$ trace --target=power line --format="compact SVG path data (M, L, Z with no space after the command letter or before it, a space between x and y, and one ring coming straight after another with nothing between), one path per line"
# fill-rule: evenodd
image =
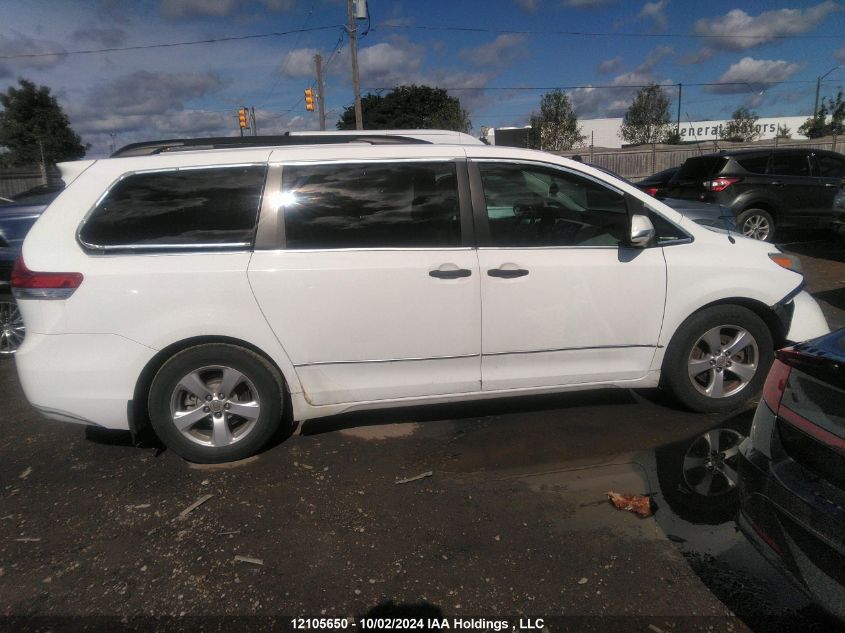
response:
M593 32L550 30L531 30L497 29L474 27L419 26L382 24L375 26L374 31L380 28L400 30L446 31L470 33L516 34L527 35L554 36L601 37L630 37L653 38L684 38L707 39L759 39L763 40L776 39L845 39L844 35L770 35L762 36L758 34L726 34L718 35L679 33L642 33L620 32Z
M525 91L591 89L639 89L648 87L653 84L633 85L618 85L611 84L607 85L533 86L508 86L478 87L437 87L443 90L450 91ZM765 86L772 86L784 84L815 83L815 80L787 80L768 82L759 81L753 82L704 82L692 83L683 82L683 86L746 86L750 84ZM393 90L393 88L380 87L369 89L375 91ZM677 87L677 83L657 85L664 88Z
M274 37L285 36L293 34L305 33L337 29L342 29L343 25L322 26L267 33L206 39L207 40L199 40L121 47L67 51L46 53L39 53L12 55L0 55L0 59L7 60L14 59L35 58L78 55L153 49L217 43Z

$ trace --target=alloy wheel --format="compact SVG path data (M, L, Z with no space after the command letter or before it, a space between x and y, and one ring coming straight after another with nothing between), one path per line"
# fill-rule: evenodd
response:
M9 356L15 353L22 343L25 335L25 329L22 317L16 303L8 300L0 300L0 356Z
M243 373L231 367L215 365L200 368L187 374L181 378L172 392L170 408L171 421L183 436L195 443L205 446L224 447L244 439L255 427L260 414L261 407L256 387Z
M753 239L764 241L769 237L771 227L768 219L761 215L751 215L746 218L742 224L741 229L742 234Z
M759 360L759 352L756 341L749 331L739 326L725 325L713 328L704 333L693 347L688 359L688 375L694 387L702 394L710 398L728 398L738 393L750 383L758 370Z

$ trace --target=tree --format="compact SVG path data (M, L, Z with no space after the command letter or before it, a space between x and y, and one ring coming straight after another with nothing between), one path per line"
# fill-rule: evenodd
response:
M21 166L37 164L52 164L57 162L82 158L90 146L82 143L80 137L72 130L68 119L48 87L40 86L21 78L18 88L11 86L6 93L0 93L0 104L4 109L0 114L0 145L9 150L0 156L3 163L10 166Z
M581 129L578 125L577 116L567 95L558 89L545 94L541 99L539 115L533 112L530 118L529 147L551 151L565 151L581 145L586 137L581 134Z
M840 88L835 98L822 98L821 103L816 116L808 118L799 128L798 132L809 138L817 138L830 135L840 135L845 133L845 99L843 99L843 92ZM826 119L830 113L830 120Z
M446 90L425 86L398 86L386 94L368 94L362 98L363 128L368 129L445 129L468 133L471 125L468 113L462 108L458 98L449 96ZM354 105L345 108L337 125L338 129L355 130Z
M760 128L756 125L760 117L746 106L741 106L734 111L731 119L724 127L720 129L719 136L724 140L736 142L750 142L758 139L761 135Z
M781 139L791 139L792 135L791 128L785 125L778 124L777 129L776 138Z
M624 116L621 131L621 138L631 144L638 144L655 143L663 141L670 129L670 117L669 108L670 100L661 86L651 84L640 89Z
M683 138L680 133L677 127L672 129L671 125L668 130L665 134L663 139L663 143L673 145L680 145L684 143Z

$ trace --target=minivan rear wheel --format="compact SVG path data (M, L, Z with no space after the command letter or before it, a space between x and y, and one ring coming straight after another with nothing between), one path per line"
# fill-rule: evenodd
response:
M762 209L748 209L739 214L737 218L737 226L739 231L744 235L753 239L770 242L774 240L775 228L774 219L770 213Z
M151 423L159 438L169 448L186 460L202 463L218 463L246 458L261 450L278 430L282 420L284 398L281 376L264 358L246 349L226 344L204 344L184 350L166 361L153 379L148 402Z
M704 309L688 318L679 328L668 346L663 366L662 381L679 401L690 409L703 412L720 412L737 408L759 392L774 358L772 335L764 321L748 308L735 305L720 305Z
M25 335L25 327L19 310L17 304L11 295L0 294L0 358L8 358L15 354L22 343Z

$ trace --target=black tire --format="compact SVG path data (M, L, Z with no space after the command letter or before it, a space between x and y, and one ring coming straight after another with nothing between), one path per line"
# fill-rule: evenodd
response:
M159 438L167 447L186 460L201 463L219 463L243 459L256 453L266 446L281 427L285 402L283 380L278 371L262 357L244 348L227 344L204 344L179 352L163 364L152 381L148 401L150 421ZM228 369L241 377L224 400L217 393ZM178 429L174 420L174 407L177 414L193 410L193 416L198 416L196 422L187 424L184 432ZM201 380L188 390L183 381L193 376ZM203 385L207 390L204 403L193 391L200 391ZM235 414L235 410L246 412L243 416ZM216 429L223 429L218 437Z
M662 382L685 407L700 412L721 412L736 409L759 393L774 357L774 345L772 335L764 321L749 309L735 305L719 305L704 309L692 315L679 327L668 346L662 369ZM740 330L744 330L751 338L749 345L738 348L737 353L726 358L721 350L711 350L705 341L704 335L722 327L716 336L726 344L737 338ZM701 368L701 372L691 376L692 368Z
M773 217L767 210L752 208L744 211L739 214L736 222L738 231L742 234L757 240L773 243L776 230L775 222ZM764 226L769 228L764 230Z
M0 360L12 358L22 343L25 333L15 299L10 294L4 293L0 293Z
M753 415L751 410L730 419L722 421L715 427L695 436L657 448L655 452L657 475L661 493L675 514L687 521L698 524L720 524L734 519L739 507L739 493L737 483L738 446L749 433ZM710 465L706 465L700 460L709 453L706 438L709 434L720 445L715 447L722 457L711 461Z

